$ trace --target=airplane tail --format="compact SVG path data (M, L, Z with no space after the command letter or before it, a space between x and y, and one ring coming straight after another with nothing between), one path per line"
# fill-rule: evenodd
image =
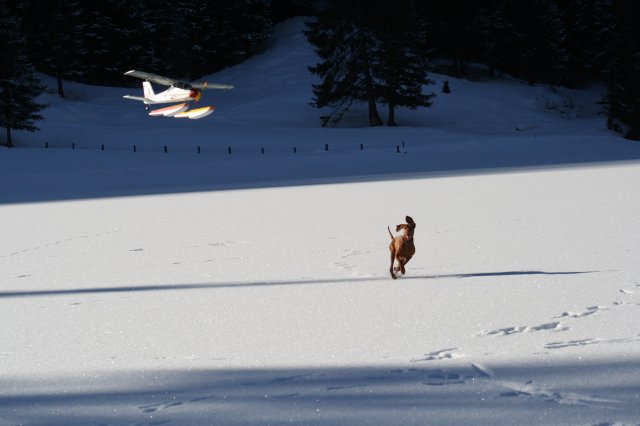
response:
M148 99L152 99L156 95L155 94L150 82L146 81L142 82L143 87L144 97Z

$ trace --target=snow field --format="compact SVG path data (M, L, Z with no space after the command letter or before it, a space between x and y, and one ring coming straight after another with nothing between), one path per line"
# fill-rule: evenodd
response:
M164 420L172 418L169 407L206 425L211 406L199 418L193 409L147 404L158 379L162 390L177 379L198 382L190 370L213 376L256 370L261 385L280 390L278 377L292 370L289 382L302 381L295 398L306 396L308 380L315 384L316 375L329 376L321 400L339 389L379 389L420 394L437 383L438 390L459 387L454 396L465 400L481 379L481 393L495 395L494 387L510 389L501 393L549 399L573 409L559 411L560 419L576 420L574 406L587 405L592 416L615 405L624 420L638 413L624 391L557 395L558 389L582 388L598 375L575 376L569 371L554 373L563 378L534 386L526 380L505 384L499 380L501 368L525 375L527 364L545 371L567 363L603 363L602 369L617 371L614 361L637 357L638 269L631 253L639 244L633 223L639 208L634 185L616 185L620 181L634 182L636 165L527 173L291 187L1 206L0 210L18 225L4 230L6 248L3 254L2 331L3 374L21 395L32 382L38 395L66 380L91 395L105 387L147 389L129 402L106 398L117 407L148 407L121 418L132 420L165 406ZM407 276L394 282L388 278L388 237L384 224L393 225L407 213L417 221L417 254L408 265ZM351 415L316 419L331 422L363 422L373 414L369 406L355 407ZM489 423L505 405L493 400L493 415L475 413L472 417ZM248 391L232 380L221 388L234 388L245 405ZM608 382L627 383L630 372L622 367L623 375L608 374ZM312 421L308 411L289 407L301 422ZM104 416L103 409L81 405L94 416ZM192 399L205 398L194 387L187 392ZM384 416L404 411L385 406ZM518 408L537 412L536 403ZM610 208L622 199L627 209ZM74 408L63 421L77 419ZM424 420L426 405L415 420ZM454 416L455 422L466 423L465 417ZM349 384L344 374L360 384ZM449 392L436 392L443 399Z

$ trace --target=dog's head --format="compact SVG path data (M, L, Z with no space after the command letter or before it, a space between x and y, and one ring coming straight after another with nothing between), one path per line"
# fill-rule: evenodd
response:
M407 224L401 224L397 225L396 230L396 232L398 232L403 229L407 239L413 239L413 235L416 225L414 221L410 216L406 216L405 221L406 219Z

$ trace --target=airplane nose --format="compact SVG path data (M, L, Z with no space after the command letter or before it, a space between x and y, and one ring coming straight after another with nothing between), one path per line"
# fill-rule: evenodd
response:
M202 93L200 90L194 89L190 92L189 96L197 102L199 101L202 95Z

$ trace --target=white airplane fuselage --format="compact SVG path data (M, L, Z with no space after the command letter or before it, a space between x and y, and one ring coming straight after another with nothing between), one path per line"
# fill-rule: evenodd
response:
M150 83L145 81L143 84L145 98L153 102L147 102L156 104L161 103L166 103L190 101L198 101L202 95L201 91L194 89L184 89L173 86L166 90L156 94L153 90Z
M144 97L129 96L128 94L125 98L137 100L144 102L146 104L159 104L194 101L198 101L202 95L201 91L197 89L185 89L173 86L168 89L158 93L155 93L149 81L142 82Z

